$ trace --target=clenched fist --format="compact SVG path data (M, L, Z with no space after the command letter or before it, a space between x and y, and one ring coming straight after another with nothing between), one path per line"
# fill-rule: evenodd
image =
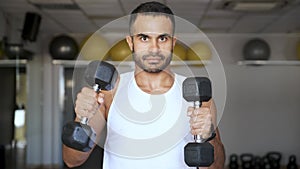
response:
M192 135L199 135L202 137L201 138L205 139L209 138L214 130L215 123L215 119L216 109L214 104L212 100L208 101L210 102L203 102L201 107L200 108L188 107L187 114L190 118L190 126L191 130L190 130Z
M102 93L96 93L93 89L86 87L84 87L77 95L77 99L75 103L75 112L78 119L83 119L81 118L86 117L89 119L93 117L96 113L100 111L100 107L102 103L103 105L104 99L104 94Z

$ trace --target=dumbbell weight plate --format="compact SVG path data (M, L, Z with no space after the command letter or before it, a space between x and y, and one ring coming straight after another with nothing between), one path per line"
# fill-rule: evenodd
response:
M190 167L207 167L211 165L214 161L214 148L209 142L205 142L203 143L188 143L184 148L184 159L186 164Z

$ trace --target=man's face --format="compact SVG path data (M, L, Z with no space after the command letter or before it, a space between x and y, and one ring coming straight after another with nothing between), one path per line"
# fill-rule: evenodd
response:
M133 56L134 60L138 67L142 69L147 72L156 73L161 71L165 69L169 65L172 58L172 54L173 46L175 45L176 39L172 37L173 28L172 27L172 23L170 19L165 16L138 15L135 21L132 26L132 36L128 36L127 39L129 46L133 52Z

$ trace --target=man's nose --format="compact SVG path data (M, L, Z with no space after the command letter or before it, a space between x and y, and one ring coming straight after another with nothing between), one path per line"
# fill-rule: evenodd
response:
M159 50L159 45L157 41L158 40L153 39L151 42L149 49L149 51L153 53L157 53Z

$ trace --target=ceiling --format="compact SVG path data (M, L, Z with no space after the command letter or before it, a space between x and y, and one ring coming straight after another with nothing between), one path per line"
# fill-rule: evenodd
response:
M187 20L195 25L205 32L214 33L300 33L300 0L160 0L160 2L168 5L176 15ZM144 2L143 0L0 0L0 12L8 26L22 31L26 11L37 12L42 16L42 20L40 28L40 33L50 34L65 33L89 33L94 32L109 22L121 17L129 14L139 3ZM274 9L267 10L261 9L263 7L274 7ZM244 3L244 6L239 5L234 6L235 2ZM240 10L245 6L247 6L247 10ZM234 7L241 8L234 10ZM259 3L254 5L250 3Z

